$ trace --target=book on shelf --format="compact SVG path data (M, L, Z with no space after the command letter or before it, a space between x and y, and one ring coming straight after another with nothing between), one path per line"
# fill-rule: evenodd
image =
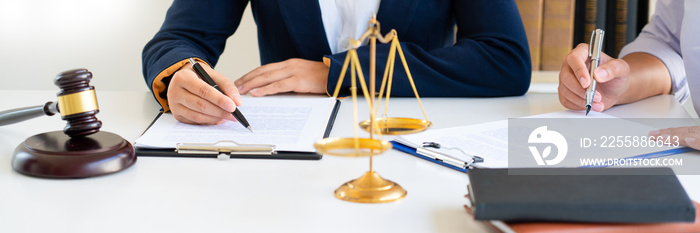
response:
M577 7L581 7L582 14L578 16L575 20L577 25L581 25L576 28L582 31L578 31L575 40L575 45L582 43L590 43L591 32L597 29L606 29L606 16L607 0L577 0Z
M560 70L562 59L572 50L574 25L574 16L575 0L544 0L543 19L542 51L541 60L541 70Z
M603 46L603 51L613 57L617 57L621 49L636 38L648 21L654 2L649 0L516 0L527 36L531 58L533 71L560 71L562 58L580 43L589 43L591 34L596 28L605 30L605 42Z
M639 11L638 7L640 0L609 0L608 5L608 17L607 22L609 26L607 26L605 43L608 44L604 49L607 54L614 57L617 57L624 46L634 40L638 34L637 28L638 17Z
M576 0L574 42L573 47L581 43L589 43L591 32L596 29L601 29L605 31L605 35L603 47L603 51L607 54L613 57L617 57L622 48L627 44L631 42L637 37L644 25L648 22L649 6L650 2L647 0Z
M543 4L544 0L515 0L526 32L532 64L532 70L535 71L540 70L542 33L543 13Z

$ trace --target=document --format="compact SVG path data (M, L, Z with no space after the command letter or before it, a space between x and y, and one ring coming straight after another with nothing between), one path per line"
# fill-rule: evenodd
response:
M425 149L439 153L461 161L470 161L474 155L483 158L483 162L473 164L473 166L488 168L504 168L509 167L509 120L503 120L479 124L432 130L428 130L420 133L408 135L400 135L395 138L395 142L414 148L418 148L425 142L434 142L440 144L440 148L430 147ZM569 143L569 154L573 153L574 147L579 151L585 150L587 155L608 159L620 159L633 157L640 158L659 157L688 151L685 147L662 146L641 146L622 148L615 148L625 153L610 153L611 148L602 146L603 140L607 140L616 135L614 140L619 140L621 135L617 135L603 131L595 131L594 133L602 136L585 141L580 138L571 138L564 132L564 136ZM652 130L658 129L647 125L597 112L592 112L586 117L582 111L563 111L524 117L528 118L557 118L561 119L572 118L604 119L609 118L615 119L615 128L634 128L631 138L635 136L644 137ZM582 160L569 160L558 165L562 167L573 167L588 166L597 167L594 163L582 165L578 163ZM533 156L529 150L523 150L516 153L520 160L533 160ZM527 137L533 129L527 129L526 134L517 135L525 135L521 141L526 144L528 143ZM571 128L577 128L586 129L587 125L572 125ZM581 143L591 143L589 147L582 149ZM511 126L511 130L518 130L517 126ZM643 140L650 141L646 139L639 139L635 142L639 143ZM618 145L617 141L612 146ZM601 162L609 162L607 159Z
M245 114L254 132L250 132L239 123L230 121L217 125L194 125L178 122L171 113L163 113L141 137L136 140L134 145L138 148L159 149L175 148L178 143L215 143L219 141L233 141L239 144L269 144L274 145L277 151L315 152L313 145L316 141L322 138L325 132L336 102L333 98L317 97L304 97L292 96L287 98L273 97L243 97L244 106L239 106L240 111Z
M429 130L419 133L408 135L401 135L395 138L395 141L413 148L417 148L424 142L435 142L441 145L441 149L431 148L429 150L450 156L461 161L469 161L473 155L482 157L484 161L473 166L493 168L500 167L507 167L508 163L508 124L507 120L503 120L480 124L433 130Z

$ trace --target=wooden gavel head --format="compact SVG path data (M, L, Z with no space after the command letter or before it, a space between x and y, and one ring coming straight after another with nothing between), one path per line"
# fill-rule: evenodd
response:
M75 69L60 73L54 80L54 84L58 86L61 90L57 93L58 99L58 109L62 119L68 122L63 132L71 137L80 137L92 134L98 132L103 123L97 119L95 115L99 112L98 104L94 87L88 84L92 78L92 73L85 69Z
M99 130L103 124L95 116L99 111L94 87L89 85L93 74L85 69L75 69L59 73L54 82L60 89L57 95L57 103L49 102L44 105L0 113L0 123L5 122L13 123L43 114L50 115L60 113L62 119L67 121L67 125L63 131L53 131L37 134L28 138L16 148L13 154L12 167L17 171L26 175L48 178L79 178L90 177L114 173L125 169L133 165L136 161L135 151L131 143L116 134Z

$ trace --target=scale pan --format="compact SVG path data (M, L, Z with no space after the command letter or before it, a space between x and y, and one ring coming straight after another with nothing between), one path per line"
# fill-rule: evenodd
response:
M374 122L375 126L375 133L387 135L398 135L411 134L420 132L424 131L432 125L430 121L418 119L410 118L395 118L376 118ZM366 120L359 123L360 128L369 133L370 120Z
M324 154L348 157L361 157L378 155L392 148L392 146L390 142L384 140L364 138L324 138L324 139L317 141L314 146L320 154Z

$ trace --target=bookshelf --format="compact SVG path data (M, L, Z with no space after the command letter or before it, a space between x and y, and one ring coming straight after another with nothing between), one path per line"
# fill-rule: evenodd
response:
M576 45L580 43L587 43L593 29L600 28L606 31L604 51L611 56L616 56L624 45L634 40L643 27L648 21L655 8L656 0L515 0L519 10L528 39L533 71L555 71L561 68L561 60ZM533 77L539 81L541 76L544 80L551 82L552 73L533 73Z

